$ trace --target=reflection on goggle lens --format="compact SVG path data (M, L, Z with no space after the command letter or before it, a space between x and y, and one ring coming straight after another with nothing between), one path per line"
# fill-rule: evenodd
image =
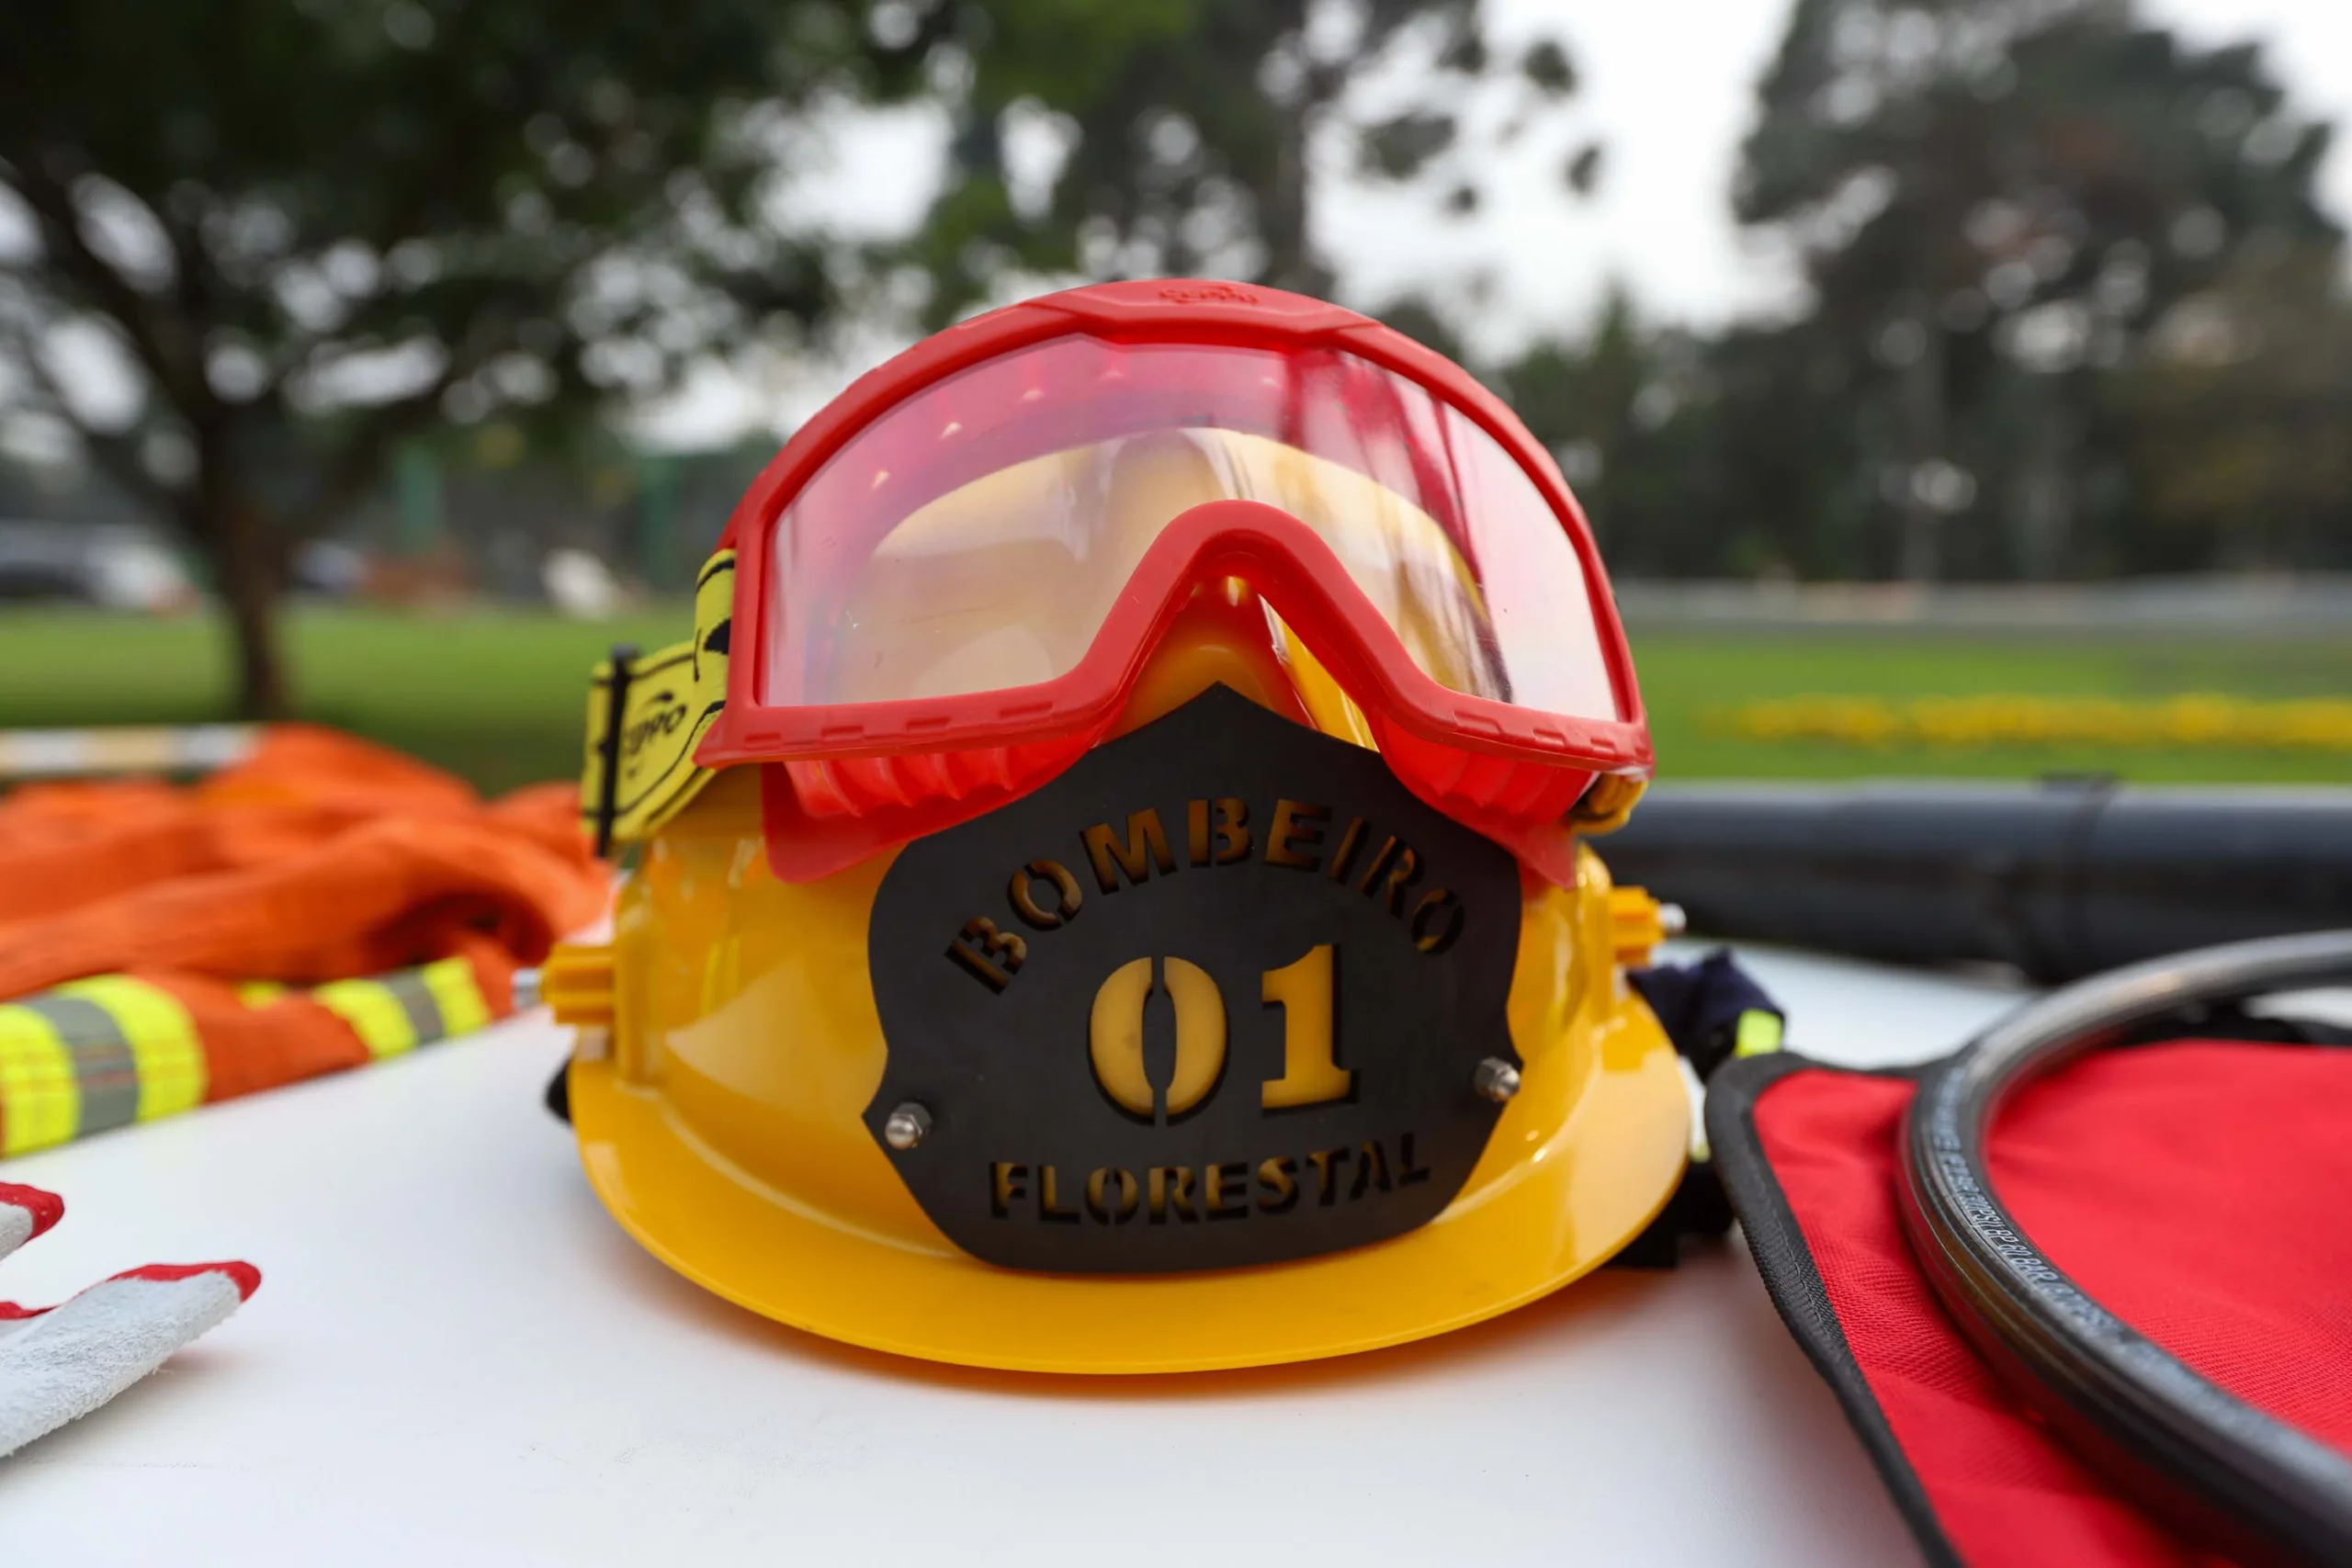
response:
M1260 500L1298 517L1333 548L1359 589L1396 632L1417 666L1451 689L1510 701L1510 689L1476 583L1436 521L1388 489L1327 460L1261 437L1210 429L1128 436L1031 459L969 483L920 508L884 537L852 586L831 632L829 682L838 701L872 702L1010 689L1048 681L1074 668L1146 552L1168 523L1193 505L1222 499Z
M1073 335L985 362L913 394L845 444L778 517L762 672L764 701L776 705L856 704L1009 690L1053 680L1076 667L1155 538L1189 506L1222 499L1259 500L1291 513L1317 534L1422 671L1451 690L1572 717L1620 718L1584 570L1563 520L1495 437L1418 383L1337 350L1288 353L1216 345L1120 344Z

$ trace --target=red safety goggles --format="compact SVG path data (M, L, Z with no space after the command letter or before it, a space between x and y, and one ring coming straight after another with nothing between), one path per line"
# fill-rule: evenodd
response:
M1451 361L1351 311L1279 291L1208 283L1131 282L1080 288L992 312L935 335L865 376L800 430L750 490L728 526L737 569L727 705L695 759L705 767L767 761L771 852L779 874L801 880L998 806L1058 773L1112 728L1152 652L1198 592L1231 579L1247 582L1278 637L1295 638L1362 708L1388 766L1430 804L1508 843L1551 834L1599 776L1647 777L1653 756L1633 666L1589 527L1555 465L1511 412ZM1556 875L1568 863L1549 852L1528 857Z

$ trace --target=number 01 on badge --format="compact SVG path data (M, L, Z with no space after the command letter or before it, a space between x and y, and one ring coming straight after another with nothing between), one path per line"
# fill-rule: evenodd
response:
M953 328L874 371L795 434L741 503L699 584L692 640L600 668L591 691L583 818L631 854L609 946L559 950L544 990L579 1036L568 1092L587 1176L622 1226L673 1268L758 1313L843 1341L943 1361L1067 1372L1146 1372L1250 1365L1341 1354L1434 1334L1507 1312L1594 1269L1642 1231L1675 1192L1689 1145L1688 1102L1670 1043L1622 975L1657 936L1653 905L1610 881L1582 838L1622 821L1650 775L1651 750L1630 658L1589 528L1554 464L1507 408L1447 360L1350 311L1294 295L1218 283L1140 281L1048 296Z

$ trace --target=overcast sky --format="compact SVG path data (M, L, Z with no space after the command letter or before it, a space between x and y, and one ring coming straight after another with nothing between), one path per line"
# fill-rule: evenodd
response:
M1479 216L1454 231L1397 223L1379 200L1343 191L1326 204L1322 240L1344 264L1347 287L1372 299L1473 258L1496 268L1502 287L1481 323L1488 346L1506 347L1529 333L1583 322L1611 278L1622 279L1648 310L1680 321L1713 321L1786 298L1791 277L1782 259L1744 242L1729 216L1729 188L1737 146L1754 120L1753 89L1777 48L1790 0L1487 0L1498 28L1518 32L1561 25L1584 73L1578 114L1607 143L1605 175L1592 199L1577 205L1559 199L1558 164L1543 149L1507 158L1495 170L1496 197ZM2143 14L2205 47L2256 39L2302 110L2352 125L2352 0L2143 0ZM2352 149L2336 146L2323 176L2335 211L2352 217Z
M1755 115L1753 91L1778 43L1792 0L1486 0L1495 31L1507 41L1558 31L1573 51L1583 82L1570 111L1480 161L1486 201L1472 218L1435 223L1427 194L1388 194L1330 180L1318 185L1313 220L1317 242L1337 265L1346 302L1373 308L1418 284L1446 283L1443 297L1459 299L1462 278L1484 271L1493 292L1463 313L1475 348L1506 357L1537 336L1577 333L1612 281L1623 284L1652 318L1702 324L1771 309L1797 298L1788 259L1737 230L1728 212L1736 152ZM2301 109L2352 128L2352 0L2142 0L2143 14L2205 47L2256 39ZM881 232L913 221L934 189L943 124L921 113L888 116L837 146L831 168L809 183L806 195L837 222ZM859 345L851 363L785 371L756 390L738 377L707 374L645 426L662 443L701 444L760 425L787 431L848 378L896 345L879 337ZM1560 177L1567 152L1596 135L1606 144L1603 178L1592 197L1570 200ZM2322 176L2334 211L2352 220L2352 149L2336 146Z

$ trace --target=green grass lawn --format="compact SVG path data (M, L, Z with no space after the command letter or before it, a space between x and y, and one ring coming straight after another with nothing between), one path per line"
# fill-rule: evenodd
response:
M2266 700L2352 697L2352 627L2340 637L2314 638L2122 636L2065 637L1914 633L1874 629L1786 633L1632 633L1663 778L1736 777L1824 778L1879 774L1934 774L2027 777L2052 772L2104 771L2141 782L2352 782L2352 756L2344 752L2211 747L2148 748L2088 745L1859 747L1815 740L1758 741L1733 732L1730 710L1755 701L1803 695L1873 696L1891 700L1991 694L2157 700L2193 693Z
M486 610L440 614L323 608L296 610L287 617L286 641L300 716L361 733L452 769L490 791L578 773L589 667L616 642L634 642L646 649L684 639L691 630L691 611L682 604L614 622L584 623L536 613ZM161 620L45 610L0 614L0 728L194 721L228 717L232 706L232 657L224 628L208 618Z
M1856 748L1822 741L1761 742L1732 732L1729 714L1745 702L1809 694L1910 698L1988 693L2153 699L2193 692L2266 699L2352 695L2352 632L2330 639L2026 638L1883 632L1642 633L1634 634L1664 777L1834 777L1900 773L2029 776L2050 771L2105 770L2144 781L2352 781L2352 757L2340 752L2211 749L2105 749L2088 746ZM489 790L576 773L587 667L615 641L657 647L685 636L689 615L683 603L616 622L589 625L526 612L478 610L441 615L326 608L298 610L288 617L288 642L303 716L368 735L450 767ZM221 631L208 619L152 620L45 610L0 614L0 727L198 721L228 715L231 660Z

